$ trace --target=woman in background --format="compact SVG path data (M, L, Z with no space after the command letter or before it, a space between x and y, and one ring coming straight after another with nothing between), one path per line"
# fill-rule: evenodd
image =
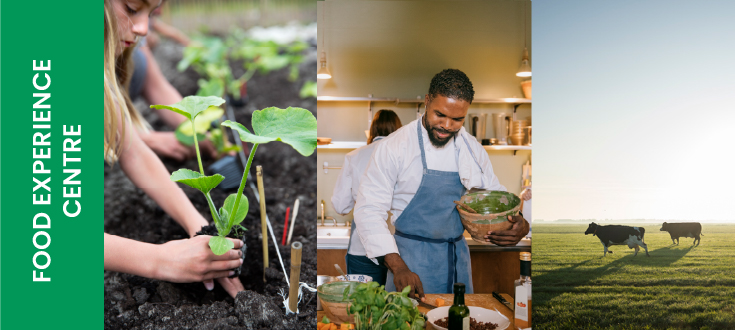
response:
M357 149L347 154L341 172L334 189L332 200L335 211L341 215L347 215L354 207L361 178L365 170L375 147L381 139L391 134L402 126L400 119L393 111L384 109L376 113L371 124L369 137L366 146ZM353 220L350 241L346 258L347 274L355 274L368 275L381 285L385 285L387 269L384 265L379 265L377 261L368 259Z

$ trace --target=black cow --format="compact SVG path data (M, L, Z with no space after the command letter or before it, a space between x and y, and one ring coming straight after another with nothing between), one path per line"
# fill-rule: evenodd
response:
M640 245L644 248L647 256L651 256L648 254L647 245L642 241L646 230L642 227L634 227L618 225L613 225L601 226L593 222L589 226L584 235L592 234L597 236L600 240L604 247L604 256L606 256L607 252L613 253L613 251L609 251L608 248L613 245L628 245L629 248L635 248L635 252L634 256L637 255Z
M664 222L660 231L665 231L669 232L672 240L672 244L679 245L679 237L694 238L693 245L696 243L697 247L701 239L700 237L702 229L701 224L697 222L669 223Z

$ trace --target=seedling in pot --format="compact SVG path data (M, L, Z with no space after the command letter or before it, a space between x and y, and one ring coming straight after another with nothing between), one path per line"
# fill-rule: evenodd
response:
M253 144L240 185L236 194L229 195L220 209L216 209L209 192L213 189L225 178L219 174L208 176L204 174L196 133L194 136L194 142L199 168L199 172L186 169L180 169L171 174L171 180L185 184L200 191L205 195L218 235L211 238L209 244L212 251L217 255L222 255L234 247L233 242L225 238L235 227L245 229L239 225L246 217L249 206L247 198L242 199L244 188L253 158L259 144L275 141L281 141L292 146L300 153L305 156L311 155L316 147L316 119L307 109L295 108L281 109L272 107L253 112L252 121L254 134L249 132L243 125L235 122L225 121L222 126L230 127L238 132L242 140ZM222 105L226 100L216 96L189 96L177 103L169 106L165 105L151 105L157 109L167 109L183 115L191 121L192 127L196 127L196 117L209 107Z

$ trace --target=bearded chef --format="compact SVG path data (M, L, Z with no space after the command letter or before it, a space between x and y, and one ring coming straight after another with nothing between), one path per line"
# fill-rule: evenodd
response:
M473 293L469 248L463 236L464 229L454 203L469 189L506 190L495 176L487 153L481 144L463 128L464 120L474 96L473 84L464 73L455 69L447 69L432 77L428 93L425 97L425 114L420 118L404 126L378 144L361 180L354 213L354 221L367 256L387 266L389 270L386 282L386 291L398 291L410 285L410 296L423 298L425 293L452 293L453 282L466 283L467 293ZM520 216L514 216L511 230L490 232L485 237L486 241L502 246L516 245L528 232L529 224ZM389 210L393 215L392 220L395 227L395 236L391 235L386 222Z

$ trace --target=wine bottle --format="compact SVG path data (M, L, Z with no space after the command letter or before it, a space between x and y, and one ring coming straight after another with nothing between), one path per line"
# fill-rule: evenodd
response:
M531 272L531 253L525 252L520 252L520 278L514 282L515 288L515 319L514 323L516 327L523 329L531 327L531 305L532 301Z
M470 322L470 315L469 308L465 304L464 298L465 288L465 284L461 283L455 283L453 288L454 294L454 301L448 312L448 330L469 330Z

